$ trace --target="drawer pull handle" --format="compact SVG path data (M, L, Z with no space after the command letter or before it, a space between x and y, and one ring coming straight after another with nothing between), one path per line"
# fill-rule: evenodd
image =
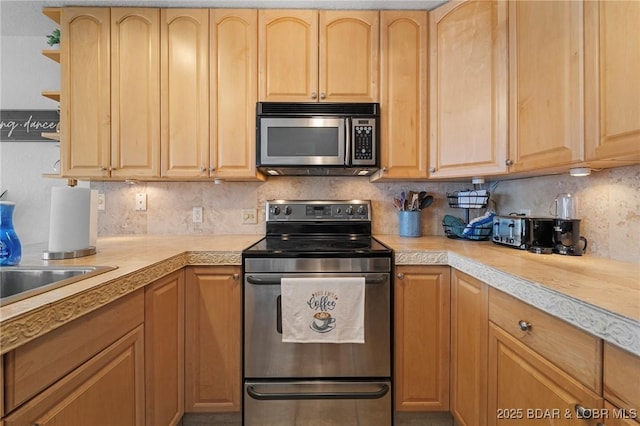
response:
M591 419L593 415L592 410L583 406L579 404L576 404L575 407L576 414L578 419Z
M524 320L520 320L518 323L519 328L523 331L530 331L532 327L531 323L528 323L530 322Z

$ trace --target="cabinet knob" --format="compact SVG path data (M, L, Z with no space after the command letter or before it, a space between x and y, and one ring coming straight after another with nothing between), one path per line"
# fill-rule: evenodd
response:
M401 280L404 279L404 273L399 273L395 276L397 276L397 278Z
M388 169L387 166L383 166L381 170L382 170L383 173L387 173Z
M511 159L507 159L505 162L506 165L509 166L513 165L513 161Z
M325 98L326 100L326 94L323 92L321 92L320 97L320 99L324 100Z
M436 172L436 168L434 167L430 167L429 170L430 173L432 173Z
M109 171L114 171L118 169L115 167L111 167L110 166Z
M315 100L316 98L317 100L317 94L316 92L312 92L311 94L311 98Z
M215 167L214 166L210 166L209 168L209 172L211 172L215 171Z
M103 171L107 171L107 167L102 166L102 167L99 168L99 170L105 172Z
M239 275L238 273L234 273L232 276L232 277L234 281L238 281L239 279Z
M520 320L518 323L519 328L523 331L530 331L532 327L532 324L527 321L523 320Z
M579 404L576 404L575 407L577 418L582 419L590 419L592 418L593 414L592 410L583 406Z
M201 166L200 168L200 172L204 173L205 171L206 173L207 169L205 166Z

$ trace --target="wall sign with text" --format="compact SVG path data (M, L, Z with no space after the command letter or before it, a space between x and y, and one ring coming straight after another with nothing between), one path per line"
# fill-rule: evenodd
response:
M59 122L59 112L56 110L0 110L0 142L54 141L51 139L40 136L43 133L55 133Z

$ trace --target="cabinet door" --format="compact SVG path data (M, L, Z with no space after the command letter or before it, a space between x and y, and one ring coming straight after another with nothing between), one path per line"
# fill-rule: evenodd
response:
M380 15L381 25L381 50L380 54L381 72L380 94L381 112L381 140L380 144L381 160L381 170L377 178L402 179L427 178L427 60L428 20L426 12L413 11L382 11Z
M399 411L449 411L449 372L450 302L450 268L442 266L399 266L396 270L396 278L394 288L394 324L395 340L394 347L395 367L395 409Z
M621 408L628 410L636 410L637 419L640 419L640 391L640 387L637 380L630 380L630 378L636 378L640 377L640 357L633 354L608 343L604 343L603 370L603 394L605 398Z
M510 143L509 158L513 164L510 171L516 172L565 165L582 160L584 156L584 92L583 5L582 1L541 2L536 1L509 1L510 106Z
M430 95L429 176L433 178L461 177L503 173L507 171L508 125L508 100L507 1L494 1L471 0L460 3L449 3L430 12L430 66Z
M211 126L211 156L212 176L219 178L235 179L256 179L255 158L256 145L255 140L255 112L257 97L258 54L257 41L257 11L249 9L240 10L228 9L211 9L211 59L210 68L212 106L210 120Z
M314 10L288 10L264 9L259 11L259 97L261 101L294 101L309 102L317 100L318 82L318 13Z
M319 11L319 95L320 101L376 102L378 98L378 75L379 27L379 11Z
M144 425L145 414L144 405L144 327L140 325L107 348L37 396L3 420L5 426L48 425L82 426L87 425Z
M109 177L110 159L110 40L110 8L62 8L61 23L62 42L60 47L61 61L61 89L60 110L61 142L60 146L61 158L61 175L65 177Z
M111 8L111 111L112 115L111 144L111 177L156 177L160 175L160 43L160 9L133 8Z
M146 424L150 426L157 425L177 425L180 421L184 412L184 280L184 270L182 269L145 287L145 342Z
M209 177L209 11L205 9L161 9L161 147L162 177Z
M488 287L482 282L454 269L452 273L451 296L451 411L460 425L465 426L483 426L487 424L487 397L488 333Z
M240 411L241 385L241 296L240 267L188 267L186 274L186 335L185 412L235 412Z
M611 404L606 400L604 405L606 416L597 426L640 426L640 422L638 420L640 417L639 409L628 410L621 409Z
M587 1L584 6L587 19L585 34L587 42L585 75L587 95L586 116L587 131L586 138L587 160L630 159L636 161L640 160L640 81L637 77L640 72L640 2L632 1Z
M489 389L488 425L552 425L556 426L569 425L596 425L598 420L580 419L576 411L576 405L589 409L600 409L604 406L602 398L569 376L556 366L518 341L490 321L489 326Z

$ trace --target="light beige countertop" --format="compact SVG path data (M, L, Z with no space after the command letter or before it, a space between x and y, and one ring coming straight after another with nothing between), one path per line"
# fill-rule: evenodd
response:
M116 269L16 302L0 307L0 354L8 351L89 312L138 289L176 270L188 265L241 265L241 251L263 237L259 235L217 235L196 234L192 235L137 235L100 238L97 242L97 254L74 259L49 261L41 260L43 250L23 250L23 258L19 266L31 265L117 266Z
M640 356L640 264L612 261L587 255L579 257L535 254L486 242L452 240L441 236L405 238L394 235L375 235L379 240L394 250L396 265L449 265ZM47 265L118 266L113 270L0 308L0 353L4 353L68 322L138 289L169 273L188 265L241 265L241 251L260 239L262 235L146 235L107 237L98 239L96 255L61 261L41 261L42 250L24 254L21 265Z
M379 240L394 250L396 264L426 265L431 264L449 265L509 294L564 320L588 332L640 356L640 264L636 263L614 261L590 256L572 256L535 254L527 251L500 246L488 241L484 242L448 239L443 237L404 238L394 235L376 235Z

